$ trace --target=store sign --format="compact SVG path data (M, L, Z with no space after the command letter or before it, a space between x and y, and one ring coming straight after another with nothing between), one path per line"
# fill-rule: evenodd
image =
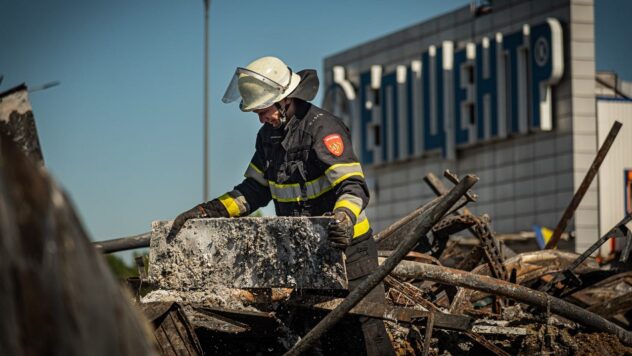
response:
M441 46L431 46L418 58L405 65L396 66L391 72L383 73L384 66L376 65L360 74L358 92L349 94L351 85L340 73L340 67L334 68L334 87L342 88L348 100L359 101L352 121L358 123L352 130L358 130L359 153L364 164L374 164L409 158L433 151L441 151L444 157L454 160L456 148L487 141L500 139L536 131L549 131L553 128L551 87L559 82L563 73L562 31L559 21L549 18L545 23L534 26L524 25L522 31L506 34L497 33L493 39L488 37L455 50L453 41L444 41ZM332 105L349 105L339 102Z

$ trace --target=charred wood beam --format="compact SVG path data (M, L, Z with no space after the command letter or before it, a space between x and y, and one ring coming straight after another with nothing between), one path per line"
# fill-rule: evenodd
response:
M515 256L505 261L505 266L507 270L516 270L516 283L521 285L539 279L545 275L557 272L564 269L576 259L578 255L574 253L557 250L544 250L540 251L526 252ZM481 298L486 294L471 289L461 288L453 300L450 309L450 313L458 313L466 307L470 300L474 298ZM593 272L599 270L599 265L594 261L589 260L577 267L578 273L583 274ZM471 273L482 275L490 275L491 271L486 263L471 270ZM457 269L465 270L462 267Z
M596 330L607 332L616 335L622 343L628 346L632 346L632 333L598 315L580 307L549 295L545 293L490 277L478 275L460 270L408 261L402 261L393 271L394 275L403 278L417 278L481 291L514 299L521 302L547 310L547 305L550 305L550 311L564 317Z
M494 344L489 341L481 335L477 334L473 332L469 332L465 334L467 335L474 341L485 348L490 351L494 354L500 356L510 356L510 354L506 352Z
M447 314L439 311L427 311L401 307L396 307L388 305L365 301L361 301L350 310L348 314L375 318L400 323L413 324L419 326L425 326L428 320L433 314L433 324L436 328L457 331L469 331L472 327L472 320L469 316ZM316 309L333 310L343 302L343 299L338 298L321 302L316 299L311 300L310 297L296 300L291 304L301 307L311 307Z
M392 290L396 290L399 294L403 296L408 300L416 304L420 305L428 310L435 311L440 310L435 305L424 297L425 292L409 283L402 282L391 276L387 276L384 281Z
M617 314L624 313L632 309L632 292L629 292L599 304L593 305L588 308L589 311L596 313L604 317L609 318Z
M147 232L137 235L109 240L93 242L93 246L99 251L103 253L110 253L134 249L143 248L149 247L150 243L151 236L151 232Z
M154 327L154 335L159 348L162 355L203 355L204 353L201 347L193 326L190 322L184 310L178 303L170 302L155 302L151 303L140 304L140 308L145 315L152 323Z
M0 94L0 132L10 137L24 154L39 165L44 165L44 160L37 132L35 120L30 102L28 96L28 88L24 83Z
M559 241L561 235L567 227L568 222L572 217L575 211L583 198L594 178L597 174L599 169L618 133L622 125L619 121L615 121L609 132L609 133L599 150L583 180L563 214L558 223L550 239L544 248L548 249L552 249L556 247Z
M425 237L435 223L441 219L479 179L472 175L468 175L448 193L437 200L433 200L428 210L420 215L421 223L408 233L405 238L391 256L351 292L340 305L324 318L285 354L289 355L299 355L309 350L313 343L338 322L363 298L387 276L407 254L413 249L420 239Z
M432 311L430 311L427 318L426 323L424 341L422 356L427 356L429 353L429 351L431 340L434 324L435 313Z

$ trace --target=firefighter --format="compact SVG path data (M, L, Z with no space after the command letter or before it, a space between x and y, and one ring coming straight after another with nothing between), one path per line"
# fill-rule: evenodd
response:
M319 86L319 81L315 70L303 70L295 73L280 59L273 57L262 57L250 63L244 68L238 67L221 101L227 103L239 100L241 111L256 113L263 125L259 131L256 140L256 149L245 173L245 179L231 191L215 199L198 205L176 217L167 239L171 241L188 219L197 218L245 216L268 204L273 199L277 216L310 216L333 215L328 238L331 244L345 253L349 289L353 289L378 266L376 245L372 237L372 231L364 210L369 202L369 194L361 166L352 148L349 130L340 119L309 102L315 97ZM361 328L367 354L394 354L393 349L382 321L371 318L360 318ZM380 284L363 300L384 303L384 287Z

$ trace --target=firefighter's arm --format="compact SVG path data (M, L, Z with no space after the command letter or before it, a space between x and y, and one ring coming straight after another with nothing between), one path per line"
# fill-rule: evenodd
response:
M369 193L361 166L352 148L349 130L340 121L332 120L320 127L314 139L314 150L325 171L328 181L335 193L336 201L332 211L335 216L338 211L344 211L349 217L353 226L353 238L363 235L370 230L370 226L364 212L369 200Z

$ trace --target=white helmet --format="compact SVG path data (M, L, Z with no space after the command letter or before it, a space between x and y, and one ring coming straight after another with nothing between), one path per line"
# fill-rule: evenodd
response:
M282 61L275 57L268 56L257 59L249 64L244 68L238 67L226 91L222 100L225 104L237 100L241 98L240 109L246 112L266 108L287 97L296 89L301 80L301 76L295 73Z

